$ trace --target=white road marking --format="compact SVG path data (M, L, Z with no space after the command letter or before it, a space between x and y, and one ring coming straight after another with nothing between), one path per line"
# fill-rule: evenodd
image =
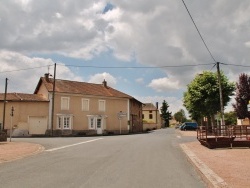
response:
M176 137L180 139L182 137L178 135L176 135L178 136Z
M198 158L185 144L180 144L180 146L189 158L191 161L200 171L210 182L215 188L228 187L229 187L227 183L213 171Z
M54 151L66 148L74 146L83 144L96 141L104 138L98 138L96 139L86 141L73 144L69 145L67 145L60 147L49 149L44 151L46 151L50 152Z

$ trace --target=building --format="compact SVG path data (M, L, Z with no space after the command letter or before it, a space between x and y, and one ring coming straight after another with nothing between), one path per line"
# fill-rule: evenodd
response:
M13 119L14 125L16 125L14 132L18 132L20 128L25 129L28 135L41 135L66 136L106 134L127 134L131 132L142 132L142 103L131 96L117 90L108 86L107 82L104 80L102 84L97 84L65 80L55 79L49 78L49 74L45 74L45 76L40 78L36 88L34 94L25 94L31 98L36 98L37 100L30 101L18 100L10 105L8 97L7 100L7 113L10 109L10 106L14 106L16 110ZM0 101L0 108L3 109L3 96ZM10 123L8 119L5 128L10 129Z
M145 103L143 106L142 113L143 111L143 129L144 131L148 130L157 129L161 128L161 119L160 114L158 109L158 104L156 104L157 107L156 107L151 103Z

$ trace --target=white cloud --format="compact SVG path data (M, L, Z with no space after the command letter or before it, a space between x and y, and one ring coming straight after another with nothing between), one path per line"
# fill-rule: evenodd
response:
M104 73L99 73L91 76L89 80L87 81L90 83L94 83L101 84L104 80L107 81L107 85L111 87L114 87L116 85L117 81L115 77L114 77L110 74L106 72L102 72Z
M31 58L26 56L19 53L1 50L0 53L0 60L1 64L0 71L0 79L3 82L0 82L0 86L4 92L4 81L7 77L9 81L8 86L8 92L14 92L33 93L38 82L40 78L44 76L44 74L48 72L48 68L50 70L50 74L54 74L54 63L51 59L35 58L37 57ZM57 72L56 78L61 79L75 80L82 81L81 77L75 75L71 70L66 67L61 65L62 66L57 66Z
M149 87L150 87L158 92L164 92L164 91L166 92L170 90L176 90L180 88L179 85L179 84L178 80L174 80L173 78L169 78L165 77L166 78L153 79L150 84L149 82L148 88Z
M144 79L142 78L137 78L136 81L137 83L142 84L144 83Z

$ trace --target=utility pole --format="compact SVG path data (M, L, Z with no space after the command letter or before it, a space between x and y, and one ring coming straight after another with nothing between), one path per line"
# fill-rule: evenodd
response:
M224 120L224 112L223 97L222 92L221 77L219 64L221 63L218 62L216 63L217 67L217 73L218 79L219 91L220 101L221 115L221 124L224 125L225 125Z
M53 130L54 120L53 122L54 118L54 110L55 96L55 88L56 74L56 62L54 65L54 74L53 79L54 77L53 81L53 85L52 98L52 106L51 121L51 134L53 137Z
M7 92L8 78L6 78L5 83L5 89L4 98L3 113L3 125L2 130L4 130L5 126L5 118L6 104L7 101L6 100Z

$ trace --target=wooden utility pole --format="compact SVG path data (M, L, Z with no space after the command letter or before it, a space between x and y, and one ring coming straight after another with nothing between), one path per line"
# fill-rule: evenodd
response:
M219 90L220 102L221 116L221 124L224 125L225 125L224 118L224 112L223 97L222 91L221 78L220 69L219 64L221 63L217 62L216 65L217 63L217 72L218 80Z
M52 105L51 120L51 134L53 137L53 130L54 120L53 122L54 118L54 110L55 96L55 88L56 74L56 62L54 65L54 71L53 80L53 84L52 99Z
M5 89L4 98L3 113L3 123L2 130L4 130L5 126L5 117L6 107L6 103L7 101L6 100L7 92L8 78L6 78L5 83Z

